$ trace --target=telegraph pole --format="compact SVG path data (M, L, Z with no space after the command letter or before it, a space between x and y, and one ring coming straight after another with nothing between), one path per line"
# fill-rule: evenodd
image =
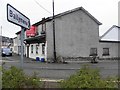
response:
M0 48L2 48L2 27L1 25L1 31L0 40L1 44L0 42Z
M0 48L2 48L2 26L0 27L1 29L0 40ZM1 55L2 53L3 52L0 53Z
M119 25L118 32L118 43L119 41L120 39L120 31L119 33L120 25L120 0L118 3L118 27ZM118 44L118 58L119 60L120 58L120 43L119 43ZM119 72L120 68L120 61L118 60L118 76L120 76L120 70ZM118 89L120 89L120 83L118 83Z
M54 56L54 62L56 62L56 50L55 37L55 23L54 10L54 0L53 1L53 46L54 52L53 50Z

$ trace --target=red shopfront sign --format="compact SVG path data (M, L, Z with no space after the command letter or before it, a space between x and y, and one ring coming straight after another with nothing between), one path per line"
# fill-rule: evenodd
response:
M38 27L34 26L31 26L29 30L26 30L26 34L27 38L29 36L35 36L36 34L36 28Z

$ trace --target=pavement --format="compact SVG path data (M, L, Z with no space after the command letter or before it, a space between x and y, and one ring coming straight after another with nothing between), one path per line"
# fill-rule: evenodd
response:
M17 54L13 54L13 56L12 57L8 56L0 58L3 60L16 61L20 61L21 57L21 56ZM24 57L24 62L35 62L35 59ZM7 59L8 58L10 59Z

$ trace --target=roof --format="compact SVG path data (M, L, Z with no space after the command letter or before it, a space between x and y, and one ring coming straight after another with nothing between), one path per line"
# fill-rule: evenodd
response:
M54 17L57 18L58 18L65 15L75 12L79 10L81 10L85 13L91 18L99 25L102 25L102 23L100 22L87 11L82 7L80 7L70 10L67 11L56 15ZM44 18L40 21L34 24L33 25L37 26L41 24L42 24L43 21L47 21L45 22L50 21L54 18L53 17L52 15L51 17L45 18Z
M33 26L37 26L43 23L43 22L47 22L53 20L49 17L47 18L42 18L42 20L32 25Z
M14 39L18 38L16 37L12 38Z
M118 34L120 34L120 27L115 25L114 25L100 37L100 41L109 41L120 42L120 38Z
M79 10L81 10L85 13L97 23L97 24L102 25L102 23L100 22L94 17L86 10L82 7L80 7L70 10L67 11L56 15L55 14L55 18L57 18L71 13L75 12Z
M13 38L5 37L6 36L0 36L1 37L2 37L2 42L13 43Z
M21 33L21 30L16 33L17 35Z
M28 44L41 43L45 43L45 35L41 35L39 36L28 38L23 41L27 42L25 43Z
M17 35L21 33L21 30L16 33L15 34ZM25 31L27 30L26 28Z

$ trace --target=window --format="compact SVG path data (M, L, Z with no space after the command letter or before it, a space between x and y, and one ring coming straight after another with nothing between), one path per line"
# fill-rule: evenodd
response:
M46 23L43 23L42 26L42 31L46 31Z
M97 55L97 48L91 48L90 51L90 56Z
M45 44L42 44L42 54L45 54Z
M33 45L31 45L31 53L33 53Z
M46 31L45 33L46 29L46 23L44 21L41 26L41 30L40 33L41 35L45 35Z
M21 40L21 34L18 35L19 40Z
M18 46L18 52L21 53L21 46Z
M103 56L109 55L109 48L103 48Z
M38 45L36 45L36 54L38 54Z

